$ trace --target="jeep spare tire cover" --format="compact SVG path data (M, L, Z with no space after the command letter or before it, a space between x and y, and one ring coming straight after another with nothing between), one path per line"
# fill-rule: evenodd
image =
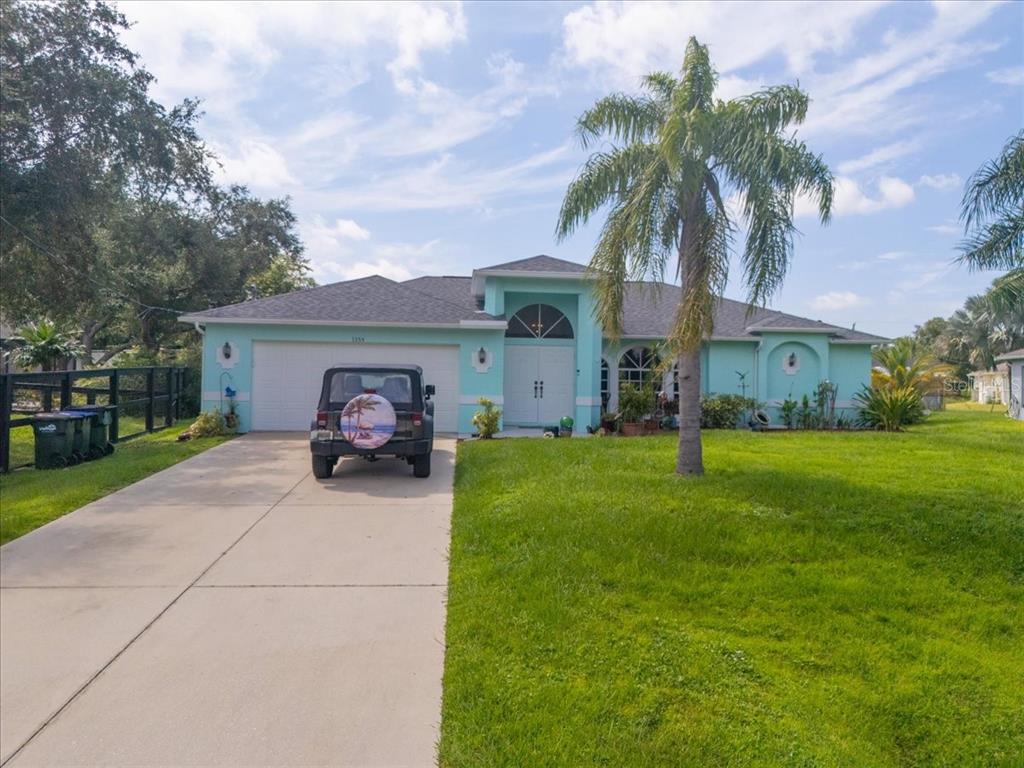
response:
M362 394L351 399L344 408L339 419L339 428L346 440L355 447L366 449L379 448L389 441L394 433L396 425L396 415L392 404L386 399L377 394Z

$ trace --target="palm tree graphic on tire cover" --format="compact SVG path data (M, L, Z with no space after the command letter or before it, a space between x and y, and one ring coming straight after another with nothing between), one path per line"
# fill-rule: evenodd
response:
M341 414L342 418L347 419L348 428L344 431L350 440L367 440L372 439L372 426L368 426L361 423L362 416L367 412L376 410L376 404L370 395L360 395L351 399L346 405ZM355 420L356 436L351 438L353 418Z

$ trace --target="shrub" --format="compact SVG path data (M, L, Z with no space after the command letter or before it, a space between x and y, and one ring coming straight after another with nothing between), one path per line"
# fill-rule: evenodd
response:
M865 387L853 397L860 411L858 421L859 425L887 431L900 431L903 426L917 422L924 418L924 410L921 396L913 386L873 388Z
M620 388L619 397L619 412L624 423L633 424L640 423L645 416L652 413L656 407L656 398L652 385L648 384L641 388L633 384L625 384Z
M193 437L210 437L223 435L227 433L227 429L223 415L218 411L207 411L200 414L189 428L188 431Z
M754 408L755 404L753 400L737 395L727 394L729 395L714 395L702 398L701 403L701 427L707 429L734 429L739 425L742 414L746 410Z
M787 428L792 429L796 428L797 424L796 412L799 404L791 397L787 397L780 407L780 415L783 422Z
M481 438L490 439L498 430L499 421L503 412L495 406L494 402L487 398L479 398L478 403L483 409L475 413L472 418L472 422L477 429L478 433Z

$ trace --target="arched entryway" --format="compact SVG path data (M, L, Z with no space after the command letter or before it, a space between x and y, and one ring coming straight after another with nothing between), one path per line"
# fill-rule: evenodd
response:
M556 426L562 417L574 415L576 376L574 330L568 317L554 305L534 302L521 308L509 319L506 337L504 364L504 422L510 425L531 425Z

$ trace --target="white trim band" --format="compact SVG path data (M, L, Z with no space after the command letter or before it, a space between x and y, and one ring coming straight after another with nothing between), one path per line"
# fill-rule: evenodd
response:
M497 405L503 405L503 395L491 395L482 394L478 395L460 395L459 400L459 406L468 405L477 406L480 398L487 398Z

